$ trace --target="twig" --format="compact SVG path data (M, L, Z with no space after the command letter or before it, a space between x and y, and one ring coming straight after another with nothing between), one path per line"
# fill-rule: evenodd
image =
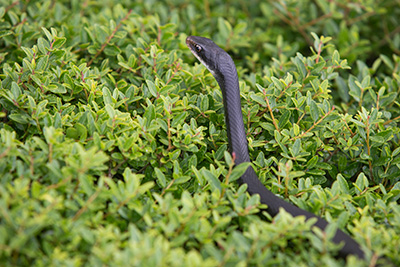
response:
M59 182L60 183L50 185L46 187L47 190L54 189L55 189L66 184L68 182L74 177L70 176L66 178Z
M322 43L323 45L322 41L320 41L318 46L318 50L317 54L316 63L320 62L319 61L320 56L322 51Z
M181 70L182 69L179 62L177 62L171 76L170 77L166 83L167 86L172 80L175 76L177 72Z
M99 187L94 194L90 197L82 208L76 213L72 219L72 221L76 221L88 208L89 205L96 199L99 194L101 190L101 187Z
M399 116L395 117L395 118L384 122L383 125L386 125L396 120L400 119L400 116Z
M235 152L232 152L232 164L229 165L229 168L227 176L226 174L225 185L227 186L229 183L229 178L233 170L233 169L235 162L236 156ZM225 186L222 190L220 198L220 200L222 199L226 191L226 187Z
M270 115L276 130L279 132L280 132L279 128L274 117L272 110L269 103L268 97L266 96L266 92L264 88L263 92L267 105Z
M280 95L275 99L278 100L284 95L286 91L290 86L293 82L292 80L291 82L289 82L282 92L281 91Z
M0 155L0 159L6 156L7 156L7 155L11 149L11 147L7 147L4 152L3 151Z
M365 18L372 16L376 14L376 11L372 11L365 13L359 16L354 18L347 21L346 22L347 26L351 26L351 25L364 19Z
M286 13L289 18L287 18L276 9L274 9L274 13L277 15L285 22L289 25L298 30L299 32L303 37L307 43L308 45L312 45L312 42L308 35L305 31L303 26L301 24L297 16L293 16L293 14L287 10L286 5L284 5Z
M132 8L122 20L121 18L121 20L111 34L107 39L105 43L104 42L100 49L88 63L87 66L90 66L97 57L104 51L105 47L109 44L111 40L114 36L118 30L122 25L122 22L126 20L130 15L132 12Z
M165 187L160 195L160 197L164 197L163 196L170 187L174 184L175 180L174 178L167 186L168 187ZM159 202L157 201L159 200L155 199L154 204L156 204Z
M292 141L296 139L304 137L306 134L312 130L328 116L335 108L334 106L333 106L330 111L325 114L322 118L315 123L306 131L301 134L302 135L296 136L290 139Z
M303 28L306 28L314 25L320 21L324 20L324 19L332 17L332 12L330 12L328 13L323 15L308 22L302 25Z
M342 120L345 124L347 129L348 129L351 134L351 137L355 136L356 133L352 132L352 131L349 126L347 122L342 118Z
M20 1L13 1L15 2L11 3L11 5L7 6L5 10L5 14L6 13L12 8L18 4L19 4Z

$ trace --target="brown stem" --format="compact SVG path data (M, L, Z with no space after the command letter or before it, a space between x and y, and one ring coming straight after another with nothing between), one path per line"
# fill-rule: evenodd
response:
M11 3L11 5L7 6L6 10L5 8L5 13L6 13L12 8L18 4L19 4L20 1L13 1L15 2Z
M60 183L50 185L46 187L47 190L54 189L58 188L59 187L64 185L72 179L72 176L68 176L68 177L59 182Z
M7 156L7 155L11 149L11 147L9 147L5 149L5 151L0 154L0 159L6 156Z
M387 121L382 124L385 125L386 125L390 123L399 119L400 119L400 116L398 116L393 119Z
M307 131L302 133L301 135L297 136L294 137L289 140L294 140L300 138L301 138L306 135L306 134L312 130L328 116L335 108L334 106L333 106L330 111L326 113L323 117L311 126Z
M298 30L298 31L303 37L307 43L308 45L312 45L312 42L308 35L301 24L300 20L299 20L298 16L294 15L288 10L287 11L286 5L283 5L285 9L286 13L289 18L287 18L276 9L274 9L274 13L279 16L282 20L292 27Z
M88 208L89 205L96 199L99 194L101 190L101 188L100 186L92 196L90 196L90 197L82 208L76 213L72 219L72 221L76 221Z
M229 184L229 178L233 170L234 164L236 157L236 155L234 151L232 154L232 164L229 165L229 168L227 176L226 174L225 185L227 185ZM220 200L222 199L225 193L226 189L225 186L222 190L220 198Z
M316 60L316 64L317 63L319 62L320 54L321 56L322 47L322 43L323 45L322 41L320 41L318 47L318 52Z
M263 91L264 97L266 101L269 112L274 125L276 130L279 132L280 132L279 128L274 117L272 110L269 103L268 96L267 98L265 88Z
M122 25L122 22L126 20L130 15L132 12L132 10L130 10L127 14L118 24L111 34L107 39L105 43L103 43L101 47L92 59L88 62L87 66L90 66L97 57L104 51L105 47L109 44L111 40L114 36L118 30Z

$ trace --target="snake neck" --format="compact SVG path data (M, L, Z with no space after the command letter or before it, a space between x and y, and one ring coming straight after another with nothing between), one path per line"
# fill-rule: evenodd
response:
M232 59L229 57L224 59L225 64L220 67L220 73L214 75L221 89L223 96L226 126L230 152L235 155L235 164L239 164L243 162L249 162L250 160L248 150L248 146L241 107L240 92L238 77L236 69Z

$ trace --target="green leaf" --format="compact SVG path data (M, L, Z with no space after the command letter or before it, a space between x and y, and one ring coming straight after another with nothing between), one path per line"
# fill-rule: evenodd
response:
M49 42L52 42L53 40L53 36L46 28L42 27L42 29L46 36Z
M357 85L356 81L358 82L355 76L351 75L350 76L348 81L349 91L349 95L353 97L356 101L360 101L362 96L361 95L361 88Z
M380 57L386 66L388 66L390 70L393 70L394 68L393 62L385 55L381 54Z
M215 159L217 160L221 160L225 153L229 155L230 157L230 155L227 151L227 145L225 144L219 147L215 153ZM229 165L228 161L227 164Z
M38 40L38 47L41 53L43 54L47 54L48 50L49 52L50 46L50 45L48 41L41 37Z
M207 111L209 107L209 103L208 98L207 96L203 96L201 97L200 106L200 110L203 112Z
M251 163L249 162L244 162L240 164L236 166L235 166L229 178L229 181L235 181L239 179L246 171L249 168L251 168Z
M288 123L291 116L291 111L288 109L286 109L283 113L281 117L279 119L278 123L278 127L279 129L283 129L287 123Z
M222 187L221 188L221 183L218 179L213 173L208 170L204 168L202 168L201 171L200 170L202 176L207 180L210 185L212 190L214 191L215 190L221 191Z
M47 70L48 67L49 57L48 55L43 55L45 56L40 57L37 63L36 68L39 71L43 71Z
M115 56L121 53L121 51L118 46L114 45L107 45L104 50L104 53L108 56Z
M296 57L294 61L295 64L299 73L301 74L300 78L303 79L305 76L306 78L307 72L304 62L300 59Z
M20 88L16 82L12 82L11 91L15 100L17 100L21 94L22 93Z
M342 193L347 194L349 194L349 187L347 182L345 178L340 174L338 174L337 179L338 180L336 180L339 185L339 187Z
M113 109L111 105L107 104L106 104L105 108L108 114L108 115L111 119L115 118L116 114L115 115L115 110Z
M146 127L149 128L151 124L155 119L156 117L156 113L155 108L153 104L149 104L146 109L145 113L144 114L144 118L146 118Z
M298 137L298 139L296 139L293 145L290 149L292 153L292 156L295 157L299 154L301 146L301 141Z
M313 169L311 168L315 167L318 162L319 157L316 155L312 157L307 163L307 168L309 169Z
M340 65L340 56L338 51L336 49L333 53L332 58L332 62L336 65Z
M162 173L160 169L156 167L157 168L154 168L155 173L157 178L158 183L162 186L160 187L166 187L166 178L164 174Z
M2 38L9 35L11 35L14 33L11 31L5 30L1 30L0 33L0 38Z
M251 95L250 93L250 98L252 99L259 104L264 107L268 106L267 105L265 100L264 97L260 96L262 95L252 93Z
M223 19L224 18L218 18L218 28L219 32L223 37L225 40L228 39L229 36L232 30L232 27L228 21Z
M311 117L315 123L319 118L319 109L316 103L312 100L310 103L310 113Z
M4 14L5 16L5 10L6 12L5 7L0 7L0 19L3 18Z
M62 47L65 43L67 39L64 37L59 37L55 36L53 46L54 49L58 49Z
M183 125L188 114L185 112L180 113L178 116L176 116L174 117L171 124L171 127L177 127L179 125Z
M29 116L25 114L15 113L16 114L11 114L10 113L9 118L12 120L18 123L23 124L27 124L32 122L32 120Z
M113 104L113 101L110 90L106 87L103 87L102 91L103 95L103 98L104 104L109 105Z
M156 87L156 86L153 81L149 80L146 80L147 88L148 88L150 92L153 97L157 97L158 95L158 91Z

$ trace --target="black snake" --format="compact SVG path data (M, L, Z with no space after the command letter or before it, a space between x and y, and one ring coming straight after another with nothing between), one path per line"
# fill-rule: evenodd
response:
M187 45L196 57L213 75L217 81L222 91L224 104L225 116L230 152L235 154L235 164L239 164L243 162L250 162L248 147L241 108L240 92L237 71L234 62L227 52L222 49L211 40L207 38L195 36L189 36L186 40ZM317 218L315 225L324 231L329 222L309 212L299 208L291 204L276 196L261 183L252 167L249 167L240 179L240 182L247 184L249 194L259 194L261 203L268 205L267 212L272 216L278 214L280 208L284 209L293 216L305 216L307 219L312 218ZM365 256L359 244L347 234L338 229L332 241L336 243L343 243L343 247L339 250L339 256L343 257L352 254L364 260Z

